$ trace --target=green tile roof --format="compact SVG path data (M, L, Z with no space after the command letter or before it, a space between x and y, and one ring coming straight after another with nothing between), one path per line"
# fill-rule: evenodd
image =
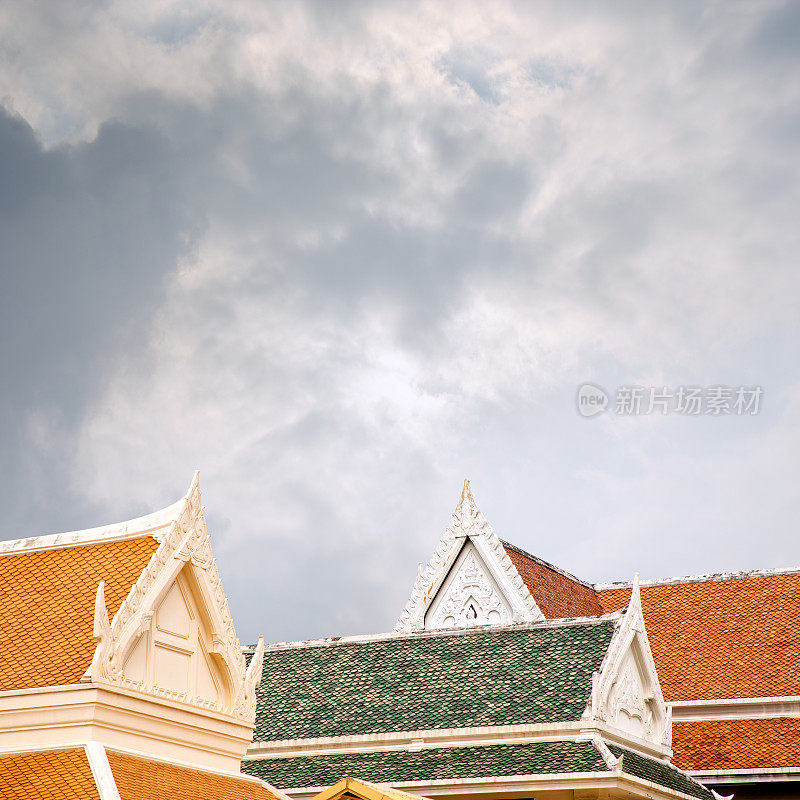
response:
M244 760L241 771L258 777L283 790L332 785L347 776L380 783L549 774L609 771L597 750L591 742L550 741L521 744L431 748L414 751L400 750ZM624 753L623 768L626 773L703 800L714 800L711 791L673 766L611 744L610 749L616 757Z
M282 789L331 785L346 776L377 782L389 783L403 781L451 779L514 775L606 771L606 765L591 742L556 741L525 744L423 749L416 751L387 751L251 760L242 762L242 771L260 778Z
M425 635L272 650L265 652L262 683L258 693L254 741L260 741L429 729L569 721L580 719L591 691L591 673L600 667L614 630L612 622L533 628L508 628L447 635Z
M630 750L614 745L609 745L609 748L616 758L623 754L623 770L627 773L705 800L710 800L713 796L710 790L677 768L670 764L652 759Z

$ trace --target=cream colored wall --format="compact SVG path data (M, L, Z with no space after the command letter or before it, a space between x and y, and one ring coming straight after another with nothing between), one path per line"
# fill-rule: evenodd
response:
M193 595L190 583L181 572L158 606L149 623L125 660L123 667L124 679L141 685L145 690L160 689L209 702L216 702L226 707L231 701L231 690L219 668L214 664L210 652L213 645L207 622L201 612L201 605Z

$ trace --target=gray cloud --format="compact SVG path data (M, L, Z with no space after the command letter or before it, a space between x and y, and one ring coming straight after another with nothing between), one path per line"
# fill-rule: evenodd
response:
M180 190L169 143L151 129L109 122L90 143L44 150L26 121L10 113L0 111L0 238L3 243L3 290L0 301L0 362L5 379L0 401L2 411L3 463L3 529L7 536L87 520L79 499L74 495L69 466L70 436L103 384L103 378L120 350L136 350L150 322L164 277L185 249L193 228L176 199Z
M243 638L287 638L386 629L402 606L419 560L429 557L466 473L499 534L590 578L795 563L800 552L781 532L795 523L792 397L798 384L796 228L800 83L782 32L791 26L792 6L702 9L691 4L530 6L375 5L205 5L187 18L150 6L132 19L122 7L85 6L79 27L16 5L0 38L10 55L0 66L0 92L18 112L0 118L0 226L3 272L4 467L3 535L14 536L125 517L174 500L199 466L221 570ZM575 385L586 379L603 384L765 383L769 405L756 420L582 420L573 409Z

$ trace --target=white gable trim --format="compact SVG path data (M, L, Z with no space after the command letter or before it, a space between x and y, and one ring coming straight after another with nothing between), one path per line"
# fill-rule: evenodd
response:
M667 753L671 747L671 733L672 725L671 710L664 700L646 633L637 574L634 579L630 601L615 633L600 669L594 673L590 699L583 717L591 726L602 725L624 729L627 736L637 736ZM636 732L623 727L620 719L636 720L641 729Z
M177 512L156 551L110 622L106 610L103 581L99 584L95 603L94 636L97 645L92 662L82 680L95 684L115 686L146 693L233 716L253 725L255 716L255 688L260 680L261 640L251 663L253 669L247 670L215 561L206 527L199 486L199 474L195 473L189 490L181 502L173 506ZM163 689L150 689L125 677L123 671L125 659L141 636L151 628L155 611L185 567L196 590L197 600L210 621L212 642L210 655L227 681L228 702L224 705L187 694Z
M512 611L512 623L536 622L545 619L543 615L505 550L500 540L476 505L470 490L469 482L465 480L460 502L453 514L447 528L423 574L417 578L410 597L394 628L394 633L410 633L424 630L426 614L467 541L472 543Z
M163 509L132 520L81 530L25 538L0 542L0 555L12 555L20 553L29 553L120 541L150 535L160 541L183 507L186 498L181 499Z
M85 750L95 782L101 800L121 800L117 785L108 761L104 746L98 742L90 742L85 745Z

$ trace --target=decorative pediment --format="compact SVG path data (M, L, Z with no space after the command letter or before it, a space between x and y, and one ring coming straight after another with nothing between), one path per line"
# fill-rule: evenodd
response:
M129 689L228 714L252 723L255 712L254 692L260 678L260 669L247 669L214 559L201 502L198 477L196 473L189 490L172 523L161 538L159 546L112 620L108 619L102 581L98 587L95 608L94 637L97 645L91 665L84 676L84 681ZM251 661L251 668L260 658L258 651ZM263 654L263 639L258 648Z
M474 625L503 624L538 621L544 618L532 596L507 554L500 540L476 505L470 490L469 482L465 480L460 501L442 538L427 568L418 576L408 602L395 627L395 632L409 632Z
M646 633L642 611L638 574L634 579L630 601L612 641L600 671L594 674L591 698L585 714L587 718L618 730L628 736L643 740L659 747L671 747L671 712L664 701Z

